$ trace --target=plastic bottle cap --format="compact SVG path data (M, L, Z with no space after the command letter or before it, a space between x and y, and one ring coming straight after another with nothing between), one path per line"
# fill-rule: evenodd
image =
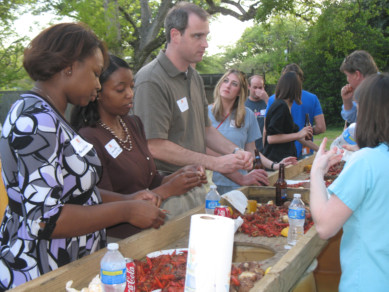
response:
M119 246L118 243L110 243L107 245L107 249L110 250L118 250Z
M295 193L294 196L294 198L301 198L301 194L297 193Z
M212 185L211 184L210 189L217 189L216 185Z

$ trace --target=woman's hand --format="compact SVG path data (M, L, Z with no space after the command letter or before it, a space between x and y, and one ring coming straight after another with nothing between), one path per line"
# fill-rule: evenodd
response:
M268 178L267 173L265 170L261 169L254 169L244 176L243 174L243 180L241 185L246 186L254 185L258 186L265 185L269 185L269 181Z
M181 169L167 182L155 190L159 193L161 193L162 197L165 199L171 196L175 196L183 194L195 187L200 186L207 183L207 179L205 173L204 168L200 166L188 166Z
M203 166L199 165L189 165L177 170L178 174L186 173L187 172L191 173L196 172L201 182L201 184L205 184L207 183L207 179L205 170Z
M157 228L164 224L164 222L166 215L156 206L152 204L146 200L131 200L131 206L125 213L125 218L127 222L133 225L143 229L152 227Z
M313 128L311 126L307 126L303 128L298 132L300 139L303 138L306 140L312 140L313 134Z
M162 201L161 197L157 194L147 189L143 190L142 190L130 195L124 196L126 199L131 200L140 200L147 201L153 205L158 207L161 205Z
M358 151L360 149L358 145L356 144L357 145L352 145L346 144L342 146L344 149L352 152Z
M333 147L330 151L326 151L327 138L324 138L318 150L311 169L311 174L313 175L314 173L319 174L323 177L327 172L330 167L338 162L342 159L342 153L336 155L337 151L337 147Z
M279 168L279 166L281 163L285 165L284 166L292 165L296 165L297 163L298 162L296 157L290 156L288 157L287 157L281 160L279 163L275 164L276 167L275 168L277 171Z

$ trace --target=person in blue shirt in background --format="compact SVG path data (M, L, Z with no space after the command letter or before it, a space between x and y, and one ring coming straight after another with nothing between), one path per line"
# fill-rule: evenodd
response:
M352 53L344 59L340 68L340 71L346 75L348 84L345 85L341 90L341 95L343 102L341 114L346 123L346 127L350 124L356 122L357 114L357 108L356 104L353 100L354 91L365 78L370 75L378 72L377 66L372 56L368 52L361 50L357 50Z
M326 131L326 125L324 116L319 99L316 95L309 92L305 90L302 90L301 100L303 104L299 105L294 102L291 109L291 113L293 120L298 126L300 130L305 127L305 118L306 114L309 114L310 122L313 127L313 134L316 135L320 134ZM304 79L304 75L302 70L297 64L293 63L284 67L281 74L282 75L288 72L295 72L303 83ZM302 154L303 147L301 143L295 140L295 144L297 153L297 158L300 159L304 157L303 152ZM266 111L266 115L275 98L274 93L269 99ZM308 154L313 154L314 149L310 149L310 153ZM265 133L263 135L265 138Z

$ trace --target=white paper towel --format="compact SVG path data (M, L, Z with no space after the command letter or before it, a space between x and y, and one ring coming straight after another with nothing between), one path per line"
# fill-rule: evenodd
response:
M234 235L234 220L226 217L204 214L191 215L191 219L187 265L185 288L185 292L229 292L230 276L232 259Z

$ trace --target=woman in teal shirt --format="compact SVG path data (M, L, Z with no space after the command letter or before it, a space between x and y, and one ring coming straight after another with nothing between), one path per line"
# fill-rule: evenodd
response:
M343 227L343 233L340 250L340 256L342 272L339 291L389 291L389 239L387 213L389 208L388 191L388 173L387 168L389 161L389 74L374 74L364 80L355 92L358 109L356 136L357 143L360 148L346 163L344 168L337 179L328 187L329 197L327 193L323 178L329 167L341 159L341 155L336 155L336 149L325 152L326 138L323 140L312 167L311 174L311 191L310 206L316 229L321 237L325 239L332 237Z

